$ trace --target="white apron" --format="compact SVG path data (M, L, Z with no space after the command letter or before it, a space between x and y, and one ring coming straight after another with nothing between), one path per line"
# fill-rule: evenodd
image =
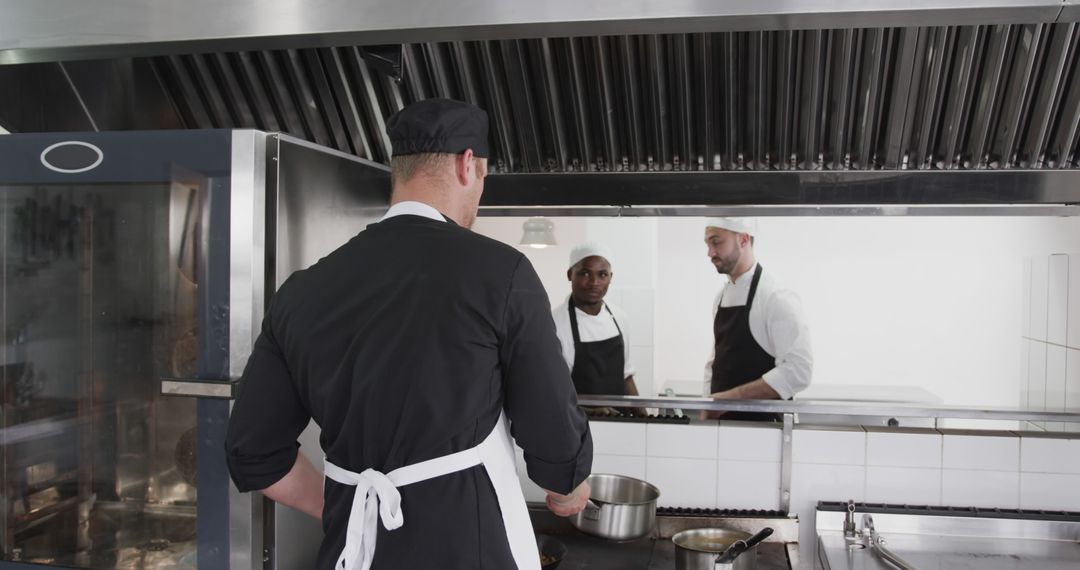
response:
M515 454L505 413L501 413L499 419L491 433L478 445L470 449L399 468L387 474L370 469L359 474L340 468L325 460L325 476L339 483L357 487L348 523L345 546L335 566L335 570L369 570L373 560L379 517L387 530L394 530L404 525L399 487L460 471L483 464L496 492L510 548L518 570L540 570L540 560L535 537L515 468Z

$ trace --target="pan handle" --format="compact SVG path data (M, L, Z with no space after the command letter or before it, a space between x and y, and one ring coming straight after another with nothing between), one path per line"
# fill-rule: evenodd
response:
M583 511L584 518L594 521L600 520L599 519L602 507L591 499L588 499L585 508Z
M773 534L774 530L770 527L766 527L745 541L746 549L752 548Z
M772 527L766 527L749 538L745 540L739 540L730 545L726 550L717 557L715 567L717 570L729 567L739 555L757 545L773 533Z

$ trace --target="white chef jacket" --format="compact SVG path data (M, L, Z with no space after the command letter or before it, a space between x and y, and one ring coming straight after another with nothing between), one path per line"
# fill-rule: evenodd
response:
M811 381L813 362L810 334L799 298L795 292L778 286L767 270L763 270L749 315L749 324L752 337L767 353L776 359L776 367L762 375L765 382L783 399L788 399L808 387ZM714 320L718 308L744 306L747 302L756 264L732 282L728 279L713 305ZM703 393L708 396L711 392L712 365L715 354L715 346L705 367Z
M621 328L624 347L624 379L634 374L630 356L629 323L625 312L615 306L604 302L605 306L610 309L611 313L602 308L598 315L591 315L578 308L575 308L581 342L595 342L609 339L618 335ZM569 295L566 300L555 308L552 313L563 354L569 368L572 372L576 352L574 344L568 309Z

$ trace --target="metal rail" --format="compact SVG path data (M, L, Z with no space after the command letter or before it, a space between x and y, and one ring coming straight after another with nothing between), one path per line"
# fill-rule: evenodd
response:
M815 414L865 416L914 417L921 418L999 420L1052 422L1080 422L1080 410L1057 412L1026 410L1010 408L967 406L929 406L921 404L817 400L806 399L785 401L781 400L714 400L706 398L581 395L578 399L580 405L603 407L641 407L674 408L690 410Z

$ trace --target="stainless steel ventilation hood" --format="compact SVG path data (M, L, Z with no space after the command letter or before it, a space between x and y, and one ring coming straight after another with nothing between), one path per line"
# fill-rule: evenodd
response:
M631 215L709 211L741 212L750 207L777 215L839 213L920 214L1076 214L1080 199L1080 5L1076 0L978 1L873 1L682 1L632 5L622 2L456 0L416 6L400 0L298 2L282 0L132 4L118 0L28 3L0 0L0 123L12 131L171 128L254 128L284 132L368 159L387 162L390 148L383 131L385 118L409 101L438 96L470 100L486 108L492 117L493 157L485 203L492 213L585 212Z
M630 34L699 33L733 31L902 27L1021 23L1053 23L1080 19L1077 0L784 0L673 0L633 2L614 0L445 0L437 3L412 0L229 0L189 0L185 2L132 2L128 0L37 0L0 0L0 64L203 51L228 51L400 43Z

